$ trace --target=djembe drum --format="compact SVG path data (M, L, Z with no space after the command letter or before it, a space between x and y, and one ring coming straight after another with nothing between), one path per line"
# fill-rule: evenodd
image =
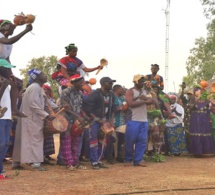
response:
M114 131L114 126L109 122L104 122L101 127L102 130L104 134L112 134Z
M116 132L125 134L126 132L126 125L124 125L126 124L122 125L116 128L115 130Z
M68 127L68 122L64 116L60 115L64 110L64 108L61 109L61 110L56 113L54 113L53 109L49 106L48 105L49 113L54 116L55 116L55 119L51 121L47 120L45 120L44 127L44 136L48 136L54 134L58 134L62 133L66 131Z
M75 120L75 121L72 126L71 129L71 135L72 137L76 137L80 135L91 126L90 125L87 121L84 122L86 123L82 125L78 120Z

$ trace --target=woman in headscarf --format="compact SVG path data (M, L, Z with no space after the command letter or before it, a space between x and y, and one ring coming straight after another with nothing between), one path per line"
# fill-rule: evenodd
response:
M178 104L177 101L177 96L175 95L170 95L170 99L171 105L170 104L171 112L174 114L175 118L169 119L167 119L167 125L166 123L167 129L167 133L169 150L170 154L179 155L182 153L187 152L187 150L185 136L184 130L182 124L184 116L184 111L183 107Z
M24 169L19 163L32 163L32 168L37 169L42 171L46 170L43 166L42 168L40 163L44 161L43 145L44 141L44 132L43 134L44 121L45 119L49 120L53 120L55 117L51 115L45 111L45 100L44 93L42 89L42 85L47 82L47 78L41 70L35 69L29 70L30 84L26 90L22 98L21 111L28 116L25 118L18 118L18 122L17 126L14 146L13 159L13 169Z
M194 87L194 92L193 90L194 95L188 104L188 105L190 112L189 134L189 152L194 155L198 157L208 156L214 154L215 152L215 146L212 137L212 132L210 122L210 104L209 100L205 99L207 98L207 91L205 91L200 85Z
M162 110L163 110L161 104L163 104L163 100L159 99L158 91L159 87L157 86L152 86L150 81L146 81L145 83L145 87L144 87L147 92L147 97L150 97L154 99L154 103L149 105L145 105L147 106L147 116L149 124L148 131L148 155L152 155L154 153L153 157L154 156L161 157L161 150L162 146L164 143L164 137L163 133L165 125L161 124L161 121L165 121L164 120L161 109Z
M53 165L54 164L50 163L50 160L54 160L54 159L50 157L50 155L55 154L55 150L54 139L53 135L48 135L44 137L44 149L43 147L44 153L44 163L47 164ZM55 102L51 87L48 85L44 84L42 87L47 99L47 101L49 105L53 110L54 112L58 112L57 111L59 107Z
M83 76L83 71L86 72L92 72L101 68L101 66L100 65L94 68L87 68L80 59L76 57L78 49L76 45L74 44L69 44L69 45L65 47L66 51L66 56L60 59L57 66L58 70L58 71L53 74L52 77L54 79L58 81L61 86L71 86L70 79L71 76L77 74L77 73Z

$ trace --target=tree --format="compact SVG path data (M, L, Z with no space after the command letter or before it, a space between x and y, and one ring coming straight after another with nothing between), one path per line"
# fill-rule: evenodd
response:
M28 82L29 77L27 72L33 68L37 68L43 71L45 75L46 75L48 79L48 83L50 84L51 88L52 88L53 94L56 100L59 96L58 95L58 85L56 81L51 78L52 73L56 71L56 67L58 60L56 56L52 56L48 57L42 56L44 57L37 58L33 58L28 64L25 69L20 69L21 74L24 78L23 81L24 82L24 86L26 86Z
M192 85L196 83L200 80L210 80L213 76L215 72L215 19L213 19L207 26L208 33L206 38L201 37L195 40L195 47L190 50L190 55L186 63L186 67L188 75L183 78L183 81L186 82L187 86L191 87Z
M204 10L204 15L208 18L212 18L215 14L215 1L213 0L200 0L203 6Z

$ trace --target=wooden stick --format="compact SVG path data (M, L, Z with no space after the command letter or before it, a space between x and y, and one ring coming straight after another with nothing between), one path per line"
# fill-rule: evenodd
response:
M65 109L64 107L58 111L55 115L56 116L63 112Z
M103 67L102 64L97 71L96 74L96 75L100 72Z

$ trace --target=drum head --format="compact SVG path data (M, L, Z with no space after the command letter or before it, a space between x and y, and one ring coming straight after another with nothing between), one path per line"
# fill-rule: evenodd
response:
M103 124L101 128L105 134L112 134L110 133L114 132L114 128L112 124L108 122L107 122L103 123Z
M67 121L63 116L59 115L52 121L53 126L57 131L61 132L65 132L67 130L68 126L68 122Z
M122 125L116 128L116 132L123 133L125 134L126 130L126 125Z

